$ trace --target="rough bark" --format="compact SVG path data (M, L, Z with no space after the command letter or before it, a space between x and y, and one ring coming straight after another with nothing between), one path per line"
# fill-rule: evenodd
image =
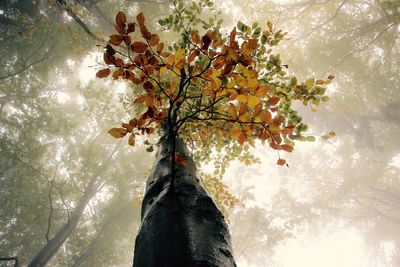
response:
M176 152L188 161L184 164L176 163L174 185L170 189L171 173L171 155L173 138L166 130L159 143L159 147L150 177L147 182L146 191L142 205L142 224L135 242L134 267L154 267L205 266L226 267L236 266L232 253L228 228L221 213L196 176L196 168L183 143L178 137L176 141Z

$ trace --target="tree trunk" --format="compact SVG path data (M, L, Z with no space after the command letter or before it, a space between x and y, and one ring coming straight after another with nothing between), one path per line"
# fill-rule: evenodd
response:
M47 242L34 257L28 265L28 267L41 267L45 266L48 262L56 253L61 246L65 241L71 234L76 227L82 214L83 214L85 208L90 200L96 193L96 188L95 183L98 178L94 176L89 182L86 187L85 192L83 196L74 210L72 214L66 223L57 231L56 235Z
M146 191L142 205L142 224L135 242L134 267L189 267L202 266L229 267L236 266L232 252L228 228L223 216L196 176L196 169L195 164L189 155L183 142L177 137L176 142L176 153L187 161L182 164L176 163L175 170L174 186L170 189L171 173L171 165L173 137L168 135L168 131L164 131L164 135L160 139L159 146L152 172L147 182Z

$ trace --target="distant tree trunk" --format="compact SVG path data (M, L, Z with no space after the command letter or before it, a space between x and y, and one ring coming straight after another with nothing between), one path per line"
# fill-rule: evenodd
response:
M148 179L141 212L142 222L135 244L134 260L133 267L189 267L202 266L229 267L236 266L233 256L228 228L221 213L196 176L196 169L195 164L187 151L183 142L177 137L176 142L176 154L187 161L183 164L176 163L175 171L174 188L170 190L173 137L166 130L159 143L159 147L150 177Z
M83 196L76 207L73 211L67 222L58 230L54 237L49 240L40 250L34 257L28 265L28 267L42 267L46 265L49 261L56 253L61 246L65 241L71 234L76 227L82 214L83 214L85 208L90 200L96 193L96 188L95 183L98 177L93 177L89 182L86 187L85 192Z

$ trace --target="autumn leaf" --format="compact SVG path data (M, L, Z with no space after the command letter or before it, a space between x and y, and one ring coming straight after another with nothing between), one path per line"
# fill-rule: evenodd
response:
M116 138L120 138L124 137L127 133L127 130L123 128L113 128L109 130L108 133L112 135L112 136Z
M229 39L231 45L234 43L236 35L236 27L234 27L230 34Z
M108 68L100 70L96 73L96 77L101 78L107 77L110 73L110 69Z
M124 12L121 11L117 13L116 18L115 20L117 25L120 26L124 26L124 25L126 22L126 17L124 13Z
M250 108L253 108L260 103L260 99L258 97L250 95L249 97L248 95L248 98L247 103Z
M145 21L145 18L143 13L142 12L138 14L136 18L139 25L143 25Z
M149 39L149 43L151 46L155 46L158 45L159 41L160 40L158 35L156 34L152 34L150 40Z
M120 45L124 39L124 37L120 35L111 35L109 41L107 41L111 44L116 45Z
M128 144L132 146L136 145L135 144L135 135L133 134L131 134L128 139Z
M148 49L148 45L145 43L141 41L136 41L132 43L131 48L134 51L138 53L143 53Z
M282 166L286 164L286 160L282 159L278 159L277 164L278 165Z
M295 149L291 146L286 144L282 145L281 144L280 148L285 151L290 152L291 152Z
M276 105L278 102L279 104L280 98L278 97L273 97L271 98L266 102L270 105Z
M135 24L133 23L128 23L128 27L127 32L130 33L134 32L135 30Z

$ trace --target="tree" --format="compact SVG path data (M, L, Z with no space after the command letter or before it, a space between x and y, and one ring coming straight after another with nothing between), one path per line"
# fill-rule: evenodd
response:
M314 136L304 136L307 127L291 103L297 101L314 108L322 101L328 101L324 88L334 77L316 80L311 78L302 83L287 74L279 56L272 53L272 49L286 36L269 22L265 31L255 23L250 27L239 21L227 37L221 29L222 20L211 19L207 22L199 16L201 9L211 5L209 1L194 2L189 6L184 6L183 1L173 1L175 12L167 18L160 20L159 24L178 33L179 40L165 51L159 36L148 31L143 13L138 14L135 22L128 22L124 12L117 13L115 27L117 34L111 35L104 54L104 61L107 67L98 71L96 75L100 78L108 77L113 69L112 77L125 79L143 89L132 103L144 105L144 111L118 128L113 128L108 132L116 138L128 137L128 143L134 146L138 135L151 135L157 131L161 135L155 162L148 180L142 206L142 224L135 242L134 266L235 266L227 226L222 215L196 175L196 165L193 159L209 159L211 151L230 153L230 160L245 155L249 145L254 147L258 141L269 146L278 152L278 165L288 165L280 156L279 151L292 152L295 140L314 141ZM224 160L215 173L222 174L228 162ZM207 32L201 35L196 27L200 23ZM192 154L187 150L186 145L191 145ZM333 132L326 137L334 136Z

